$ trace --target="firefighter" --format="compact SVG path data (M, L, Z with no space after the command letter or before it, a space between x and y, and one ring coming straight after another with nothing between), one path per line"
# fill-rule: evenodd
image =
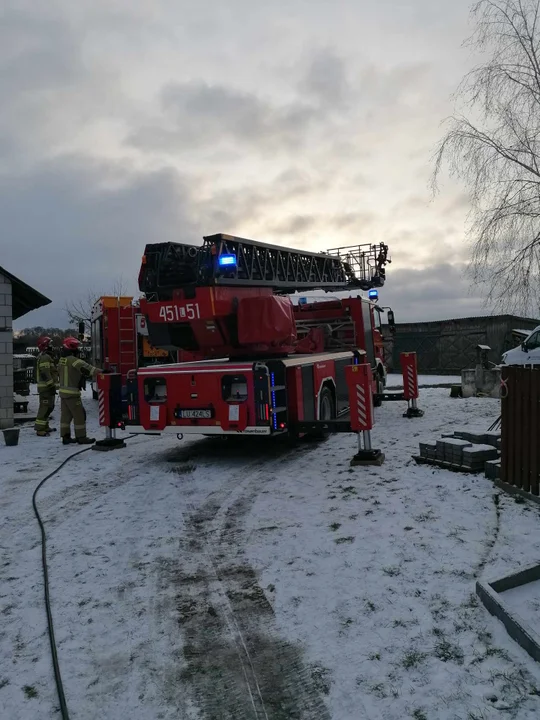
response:
M63 444L77 443L82 444L93 444L96 439L86 437L86 413L82 403L81 392L87 378L91 378L103 371L85 362L79 357L80 349L80 341L73 337L68 337L63 341L62 356L58 364L60 386L59 393L61 401L61 415L60 428ZM70 427L73 420L75 438L71 437Z
M58 377L57 369L53 358L50 352L52 345L52 341L50 337L43 336L38 339L37 344L39 351L36 363L36 375L37 387L39 398L39 408L35 424L35 431L38 437L47 437L50 433L57 430L49 426L49 419L54 409Z

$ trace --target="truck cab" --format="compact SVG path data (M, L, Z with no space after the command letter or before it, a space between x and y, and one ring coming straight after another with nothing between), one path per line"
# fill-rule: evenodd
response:
M528 365L540 365L540 324L525 337L522 343L516 347L502 354L502 365L515 365L519 366Z

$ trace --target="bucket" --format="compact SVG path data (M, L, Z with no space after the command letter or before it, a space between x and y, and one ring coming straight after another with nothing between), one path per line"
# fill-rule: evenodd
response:
M18 428L12 428L3 430L4 440L6 446L16 446L18 445L20 429Z

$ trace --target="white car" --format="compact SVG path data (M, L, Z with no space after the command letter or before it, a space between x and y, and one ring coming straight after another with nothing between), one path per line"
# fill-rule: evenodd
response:
M502 364L509 365L540 365L540 325L528 334L520 345L502 354Z

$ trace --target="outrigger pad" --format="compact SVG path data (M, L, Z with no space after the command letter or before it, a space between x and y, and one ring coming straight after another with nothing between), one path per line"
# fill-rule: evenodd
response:
M98 441L92 446L92 450L101 451L109 451L117 449L125 448L126 444L123 440L115 438L111 438Z
M350 466L360 466L373 465L380 466L383 464L385 457L383 453L379 450L364 450L358 452L350 461Z
M408 408L406 412L403 415L403 417L408 418L414 418L423 417L424 415L424 411L419 409L420 408Z

